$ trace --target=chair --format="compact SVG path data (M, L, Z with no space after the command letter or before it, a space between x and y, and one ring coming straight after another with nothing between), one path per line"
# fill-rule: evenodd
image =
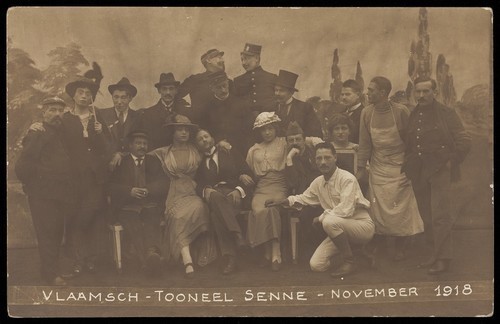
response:
M111 224L107 227L110 229L112 237L113 251L113 256L117 272L120 273L122 272L122 263L121 242L121 232L124 230L122 225L118 223L114 223L116 224Z

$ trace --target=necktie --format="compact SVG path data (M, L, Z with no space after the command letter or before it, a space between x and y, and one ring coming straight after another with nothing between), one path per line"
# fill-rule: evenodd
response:
M218 172L217 171L217 165L213 157L217 150L214 150L213 154L207 155L208 163L208 168L210 172L213 176L216 176Z
M118 135L120 139L124 137L124 113L122 112L120 112L118 117L118 121L119 121L117 126L118 134Z

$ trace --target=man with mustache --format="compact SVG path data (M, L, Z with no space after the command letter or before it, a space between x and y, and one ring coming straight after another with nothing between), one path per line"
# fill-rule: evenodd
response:
M215 72L225 71L225 65L223 56L224 52L214 49L210 49L201 56L201 62L205 68L204 72L192 75L185 79L179 87L178 93L178 97L183 98L189 94L190 95L191 105L194 113L193 118L190 118L193 122L198 123L201 121L198 113L211 99L213 95L210 89L210 84L209 75ZM233 92L233 84L231 80L229 82L230 91Z
M192 119L192 110L185 101L178 96L180 82L175 79L173 73L160 73L160 80L155 85L161 97L157 104L148 108L142 110L142 115L139 120L137 128L147 130L148 132L148 146L151 151L157 148L170 145L172 140L171 135L166 129L166 125L173 122L175 116L179 114L187 116Z
M320 224L328 236L317 248L310 260L310 266L313 271L325 271L330 268L332 255L342 254L342 263L331 273L331 277L341 277L353 273L356 269L350 244L366 244L374 235L374 225L368 213L370 202L364 198L354 175L347 171L341 169L336 166L336 152L332 143L320 143L315 146L315 163L322 175L313 180L309 187L301 194L290 196L281 201L275 202L271 200L266 202L266 206L281 205L285 207L321 206L324 211L314 222Z
M161 274L161 267L160 244L162 230L160 226L163 214L164 203L168 189L168 179L163 171L160 160L155 156L145 154L149 151L148 144L148 136L145 131L135 130L127 135L129 154L124 157L113 173L110 181L112 204L117 213L117 219L123 226L134 245L138 250L142 268L149 274L156 276Z
M241 59L242 65L246 72L234 79L235 92L237 96L241 97L254 113L253 119L261 112L266 111L272 111L275 105L274 88L274 84L277 77L275 74L265 71L260 64L262 46L253 44L247 43L241 53Z
M63 100L57 97L46 98L42 103L44 131L36 131L30 130L23 140L23 149L15 167L17 177L23 184L23 190L27 194L32 218L37 238L41 267L41 275L48 285L64 286L68 283L58 273L59 252L63 236L65 220L70 218L74 212L76 200L76 185L70 157L64 142L64 135L62 131L62 118L66 104Z
M281 120L281 130L279 136L284 136L290 122L295 121L300 125L303 130L306 137L317 137L322 138L323 134L320 122L311 104L298 100L293 97L294 92L298 91L295 86L298 75L288 71L280 70L274 86L277 104L274 109Z
M114 107L103 109L99 111L104 121L106 126L109 130L111 137L111 147L112 157L109 165L111 172L115 168L122 156L128 149L125 140L125 135L136 128L141 113L130 108L130 103L137 93L137 88L131 84L127 78L123 77L118 83L110 85L108 89L112 97Z
M345 112L353 122L354 126L349 136L349 142L359 144L359 135L360 119L361 113L364 107L361 101L363 95L361 86L354 80L350 79L345 81L342 85L341 94L341 103L347 107Z
M451 183L458 181L460 177L459 164L464 160L470 149L471 143L471 137L465 130L463 124L454 109L447 107L435 100L437 85L435 80L419 76L414 82L416 99L418 104L410 114L405 139L406 148L405 159L402 170L411 181L417 201L419 210L423 220L426 236L434 249L429 260L421 264L422 267L430 266L428 274L439 274L448 270L452 255L452 228L457 216L451 210Z

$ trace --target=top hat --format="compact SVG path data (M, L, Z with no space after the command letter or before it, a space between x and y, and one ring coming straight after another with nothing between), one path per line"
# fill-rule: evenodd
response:
M261 53L262 46L248 43L246 43L244 48L241 54L250 55L260 55Z
M278 77L275 82L275 85L278 85L297 91L299 90L295 88L295 84L298 77L298 75L294 73L284 70L279 70L279 73Z
M198 125L191 122L189 118L183 115L178 114L176 115L175 115L172 122L166 125L167 127L178 126L187 126L196 129L198 128Z
M225 53L216 49L211 49L209 50L201 56L201 62L204 63L204 61L212 58L218 56L223 56L224 54Z
M53 104L58 104L64 106L66 106L66 102L62 99L56 96L52 97L49 97L44 99L41 104L42 104L42 106Z
M77 88L89 88L94 98L99 88L99 85L97 84L92 80L88 78L79 76L75 81L68 83L65 87L65 91L72 99L74 96Z
M114 84L108 86L108 90L112 95L115 90L127 90L131 96L131 97L135 97L137 93L137 88L131 84L127 77L123 77L118 83Z
M165 85L172 85L179 86L180 84L180 82L175 80L173 73L168 72L170 73L161 73L159 82L155 84L155 87L158 89Z
M210 83L211 84L215 84L228 80L227 74L223 71L217 71L208 75L208 79Z

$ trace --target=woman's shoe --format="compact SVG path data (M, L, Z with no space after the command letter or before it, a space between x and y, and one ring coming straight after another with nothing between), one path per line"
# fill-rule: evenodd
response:
M280 270L281 266L281 262L279 262L276 260L272 262L272 266L271 267L272 271L276 272Z
M194 277L194 267L193 263L188 263L184 265L185 267L185 272L186 270L185 274L184 274L187 279L193 279ZM191 266L193 269L193 271L189 272L187 272L189 266Z

